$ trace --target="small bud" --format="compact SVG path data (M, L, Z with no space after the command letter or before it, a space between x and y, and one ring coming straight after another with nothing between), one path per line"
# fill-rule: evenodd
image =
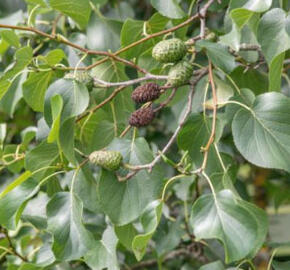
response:
M152 53L152 57L156 59L158 61L164 63L173 63L178 61L182 59L185 55L187 51L187 48L185 44L182 40L175 38L171 39L161 41L154 46Z
M76 73L72 72L73 73L67 73L64 78L67 79L72 79L77 81L81 83L87 84L92 82L93 80L89 73L90 72L84 71L77 71Z
M111 150L106 151L100 150L101 151L96 151L92 152L89 156L89 161L92 163L110 171L114 171L119 169L122 163L123 158L120 152L116 151L109 151Z
M144 103L155 100L155 99L159 98L160 94L160 87L158 84L151 82L150 82L136 88L132 93L131 98L137 103Z
M146 108L141 108L132 113L129 120L129 124L132 126L137 127L145 126L149 124L154 118L155 115L153 110L152 107L153 106L150 106Z

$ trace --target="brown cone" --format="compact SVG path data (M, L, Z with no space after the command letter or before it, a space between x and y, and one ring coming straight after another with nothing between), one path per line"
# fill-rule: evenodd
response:
M158 84L151 82L150 82L136 88L132 93L131 98L137 103L144 103L155 100L155 99L159 98L160 94L160 88Z
M132 126L137 127L145 126L149 124L154 118L154 112L151 106L150 106L146 108L141 108L132 113L129 120L129 124Z

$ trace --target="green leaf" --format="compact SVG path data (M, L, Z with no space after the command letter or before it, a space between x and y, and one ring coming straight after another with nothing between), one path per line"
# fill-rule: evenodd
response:
M266 59L269 66L274 59L274 58L284 52L290 48L290 34L286 30L290 23L290 15L288 15L281 9L276 8L271 10L264 14L259 23L257 37L259 42L261 46L262 51Z
M266 89L268 89L268 75L257 70L253 69L247 71L242 67L237 67L230 75L231 79L232 78L239 88L247 88L251 90L257 95L265 92Z
M6 42L12 46L16 47L17 48L21 47L20 46L19 38L15 33L14 31L10 30L3 30L0 32L2 37Z
M31 73L28 78L23 84L23 96L28 105L35 111L43 112L44 106L44 101L45 93L46 91L52 75L51 71L47 71L43 72Z
M59 153L58 148L56 144L49 144L44 141L43 142L33 149L29 151L26 155L25 160L25 168L30 171L33 172L41 168L42 168L55 164L59 157ZM48 170L49 169L43 169L43 170L39 172L34 175L34 178L40 179L45 175Z
M8 80L1 78L0 81L0 101L2 98L8 90L11 84Z
M252 106L255 100L255 96L253 92L250 90L246 88L242 88L241 90L240 88L240 94L238 94L231 98L231 100L237 101L250 107ZM236 112L240 110L240 105L234 104L227 104L225 112L226 112L226 115L229 120L232 121L236 113Z
M89 96L88 91L85 85L73 80L59 79L49 86L45 96L44 113L45 119L48 124L51 125L53 121L51 111L51 106L50 102L52 97L56 95L60 95L63 100L63 108L61 118L61 123L68 118L79 115L87 108L89 101Z
M49 200L49 198L47 194L43 192L39 192L36 197L28 201L22 215L21 219L26 222L30 222L32 225L41 230L42 229L46 229L47 225L46 208L47 203Z
M61 95L51 96L51 107L53 123L52 122L51 130L48 136L47 141L49 143L51 143L57 141L59 137L60 121L61 114L63 106L63 101Z
M12 68L7 71L2 78L3 79L9 79L13 77L23 70L32 60L33 55L33 51L31 47L24 47L19 49L18 49L15 54L15 63Z
M30 171L26 171L18 177L3 190L0 194L0 199L2 198L8 193L14 189L28 179L32 174Z
M197 46L206 49L206 52L209 58L212 62L212 63L220 68L227 73L229 73L234 69L236 65L234 56L229 53L227 47L221 44L215 43L209 41L203 40L197 42Z
M82 167L82 168L77 175L75 180L74 191L76 195L80 198L83 203L84 207L90 211L95 213L99 212L100 207L99 202L97 191L98 187L91 170L87 164L86 166Z
M71 118L66 119L62 124L60 128L59 139L60 146L65 156L72 164L76 164L77 162L75 158L75 152L74 148L75 144L74 145L75 125L75 117L71 117Z
M19 220L22 212L25 206L25 202L32 196L35 189L37 185L37 183L34 179L30 178L22 183L22 184L18 186L11 192L7 194L2 198L0 200L0 224L8 229L15 230Z
M203 154L200 149L205 146L210 136L211 130L212 119L207 117L203 117L203 115L199 114L192 114L188 119L185 124L180 131L177 138L178 147L186 151L186 149L194 162L201 165L203 158ZM223 125L221 121L217 120L217 126L216 131L215 142L219 141L221 137L223 129Z
M24 145L26 148L28 144L34 139L36 135L37 129L36 127L28 127L23 130L22 131L21 133L22 145Z
M107 112L108 116L106 120L110 120L110 122L114 122L115 128L117 131L120 127L119 123L123 124L122 129L128 124L128 119L131 113L135 108L134 104L131 98L131 87L127 87L120 92L110 103L102 107L103 110ZM110 60L94 68L91 75L97 78L105 81L116 82L125 81L129 79L124 70L124 65L121 64L112 60ZM112 88L107 89L101 88L98 92L99 96L96 101L101 102L107 97L111 94L114 89Z
M5 123L1 123L0 126L0 146L2 146L5 140L7 133L7 124Z
M15 160L15 154L18 147L18 152L19 154L23 154L25 149L22 147L19 148L19 146L15 144L6 144L4 148L3 155L11 155L5 158L6 162L11 162L14 160ZM14 161L14 162L6 167L7 169L15 174L16 174L20 173L23 168L24 164L24 160L22 159L17 160L19 161ZM12 153L13 156L11 156Z
M0 99L1 101L5 95L5 100L2 104L4 111L8 113L12 116L16 105L19 100L22 96L22 89L18 86L20 79L23 84L22 79L24 79L26 73L20 74L24 69L31 61L33 56L32 48L28 47L24 47L17 50L15 54L15 62L12 68L11 68L6 72L4 74L0 80Z
M290 15L288 15L281 9L276 8L271 10L264 14L260 21L258 29L257 37L260 44L263 53L269 66L269 91L280 91L281 81L282 67L283 69L284 52L290 48L290 33L286 31L290 24Z
M121 226L115 226L115 232L121 244L125 246L128 250L132 250L132 243L134 238L137 234L137 231L131 222L129 224Z
M44 243L43 243L36 255L36 261L37 265L44 266L48 266L52 264L55 260L54 254L53 253L51 249L51 240L48 236L46 240ZM46 208L46 205L45 206ZM45 221L46 223L46 220Z
M87 45L89 49L96 50L103 50L108 51L106 50L116 51L120 46L120 35L122 27L122 23L119 21L103 17L99 17L95 14L93 14L89 22L87 29Z
M214 80L216 87L217 102L219 103L223 103L230 99L230 97L232 97L234 93L234 89L232 87L227 81L219 79L217 76L214 76ZM208 99L205 104L208 105L212 107L213 103L212 97L209 101Z
M232 128L235 145L244 157L251 162L258 166L269 168L283 169L289 171L289 159L290 149L288 141L290 137L290 99L279 93L271 92L257 97L250 111L245 109L240 109L235 116L232 124Z
M57 64L62 61L62 59L66 58L66 56L63 50L59 49L55 49L50 51L46 54L45 59L46 61L49 66L53 66Z
M287 270L290 268L290 264L289 260L288 262L282 262L274 260L272 264L273 268L276 270Z
M132 248L135 255L138 261L140 261L143 257L144 256L146 251L147 245L152 236L156 230L160 220L162 213L162 208L163 204L159 201L155 201L150 204L143 214L141 218L141 223L143 227L144 232L141 234L134 237L132 244Z
M61 192L54 195L47 205L48 230L53 236L53 242L52 249L56 258L60 260L75 260L86 254L88 250L92 247L93 239L90 233L86 229L83 224L82 219L83 205L80 199L75 194L66 192Z
M176 19L185 17L186 15L182 9L181 9L176 0L151 0L151 5L162 15L167 17Z
M32 263L26 263L22 264L19 268L19 270L43 270L43 268Z
M5 94L2 98L0 104L0 106L4 112L8 114L11 118L15 112L16 106L22 97L22 84L26 79L27 74L25 71L24 73L20 73L16 75L13 79L13 80L7 89Z
M249 20L255 13L261 13L266 11L270 8L272 4L272 0L244 0L242 1L231 1L230 7L231 11L231 16L234 21L239 28L242 28Z
M184 229L182 228L184 223L180 220L175 220L177 221L169 222L160 222L160 223L155 234L154 235L153 239L155 243L156 247L156 251L159 257L160 257L173 250L178 246L181 240L185 233ZM186 184L188 179L184 180L186 181L182 181L178 182L181 183ZM177 183L175 186L176 187Z
M138 218L149 204L160 197L160 194L162 185L163 173L159 166L155 166L153 170L150 174L147 171L143 170L139 172L127 182L119 182L114 174L105 170L102 170L99 182L98 194L102 209L109 217L114 224L119 225L124 225L129 223ZM132 142L129 140L125 140L115 139L108 148L113 150L120 151L124 158L124 162L134 165L141 164L146 164L152 161L153 157L146 141L142 138L138 138Z
M214 194L203 195L194 203L191 215L191 225L193 226L194 234L198 239L208 239L215 238L219 240L223 243L225 250L225 258L227 263L240 260L248 256L252 257L262 245L267 232L267 219L266 215L262 210L251 204L238 198L236 198L230 190L224 190Z
M83 1L75 0L64 0L60 1L56 0L49 0L49 3L52 8L59 11L68 16L72 18L80 27L81 28L85 28L89 20L90 15L91 11L89 0L81 0Z
M103 112L102 115L97 113L90 117L89 117L88 121L86 121L82 127L81 140L87 148L87 149L91 149L98 150L103 148L110 144L113 139L114 139L115 135L115 127L113 121L106 120L102 120L106 118L100 118L100 115L102 116Z
M46 0L25 0L26 2L34 5L40 5L42 7L47 7L47 5L45 1Z
M102 238L103 239L99 241L95 241L94 248L89 251L85 256L84 259L86 263L91 269L98 270L108 269L109 270L119 270L117 257L116 252L116 251L118 240L115 234L113 229L109 226L104 232Z
M281 88L281 77L283 69L283 63L285 55L285 53L283 53L276 57L275 57L271 64L269 68L269 91L276 91L280 92Z
M130 19L127 19L123 25L121 33L121 43L122 47L124 47L143 38L144 36L144 23L145 25L147 34L152 34L159 31L163 30L168 22L167 18L162 16L158 13L156 13L147 21L143 21ZM157 42L161 40L161 37L157 37L149 40L138 45L121 54L130 59L136 58L150 48L152 48ZM151 56L151 51L150 54Z
M215 261L217 262L213 262L200 267L199 270L225 270L225 268L222 262L220 261Z
M233 23L232 26L232 28L230 32L222 36L220 36L220 41L224 44L229 46L233 49L237 51L239 51L240 46L241 34L241 33L237 27L235 23Z

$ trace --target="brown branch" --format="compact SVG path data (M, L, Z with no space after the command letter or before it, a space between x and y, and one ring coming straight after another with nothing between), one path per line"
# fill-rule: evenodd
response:
M211 133L207 143L205 147L202 148L203 154L204 152L204 157L202 165L200 169L200 171L202 171L206 168L208 157L209 149L212 143L214 142L216 129L217 107L218 102L217 97L216 90L214 82L212 67L212 64L210 60L209 61L209 79L211 86L212 90L213 102L213 118L212 122Z
M194 15L182 23L171 28L154 33L143 38L135 42L130 44L127 46L123 48L122 48L114 53L115 56L121 54L121 53L130 49L144 42L153 38L173 32L181 28L186 26L196 19L199 18L198 14L196 14ZM105 62L110 58L106 57L94 63L91 67L91 68L96 66ZM204 12L205 11L203 10L208 8L208 2L201 10L200 12ZM210 0L210 5L212 1L213 3L213 0Z
M158 163L162 156L163 155L167 152L174 142L179 132L183 126L192 109L192 102L194 91L196 85L203 76L208 73L208 69L204 68L195 79L191 84L191 90L188 96L188 100L185 112L179 123L177 128L165 146L162 151L160 151L158 155L153 159L153 161L147 164L129 166L130 170L135 171L139 171L143 169L148 169L149 172L151 172L154 166ZM129 179L136 174L130 173L123 179L129 180L127 179ZM131 175L133 176L128 176Z
M28 261L27 258L26 258L17 252L8 233L8 231L4 228L2 228L2 231L5 236L6 240L7 239L9 247L11 251L14 255L18 257L22 260L26 262Z
M204 263L208 262L208 260L203 254L201 246L200 248L201 243L194 243L184 248L177 249L170 252L166 255L164 257L162 261L162 262L166 262L180 257L190 257L195 259ZM129 267L128 269L132 270L136 270L154 266L158 264L158 261L155 259L150 259L152 260L148 260L141 262Z
M134 68L142 73L146 74L148 72L142 68L138 66L134 63L128 60L122 58L112 53L104 51L93 50L87 49L71 42L66 39L60 35L50 34L47 33L32 27L20 26L8 25L4 24L0 24L0 28L5 28L17 30L32 32L39 35L66 45L76 49L88 55L96 55L107 56L117 61ZM65 68L61 68L59 69L68 70L87 70L95 66L94 64L84 68L71 68L73 67Z
M102 107L113 99L117 94L123 90L126 86L121 86L117 88L116 88L109 97L104 100L100 103L91 109L87 111L81 115L76 119L76 122L78 122L80 121L88 115L93 113Z
M168 78L168 76L162 75L156 75L149 73L148 73L143 77L141 77L139 78L126 81L118 82L110 82L104 81L100 79L96 78L93 77L95 87L107 87L124 86L128 86L133 85L139 83L143 81L150 80L167 80Z
M174 97L176 93L177 89L178 88L173 88L172 92L171 93L167 99L163 102L155 109L154 108L154 113L158 112L159 111L170 103Z
M52 26L52 30L51 35L54 36L56 35L56 32L57 24L62 16L62 14L59 14L55 19L53 22Z

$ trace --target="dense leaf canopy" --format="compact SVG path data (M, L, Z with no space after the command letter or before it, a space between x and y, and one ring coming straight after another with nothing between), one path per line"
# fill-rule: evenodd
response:
M168 269L197 270L289 270L290 252L289 216L290 190L290 2L285 0L1 0L0 5L0 269L17 270L104 270Z

